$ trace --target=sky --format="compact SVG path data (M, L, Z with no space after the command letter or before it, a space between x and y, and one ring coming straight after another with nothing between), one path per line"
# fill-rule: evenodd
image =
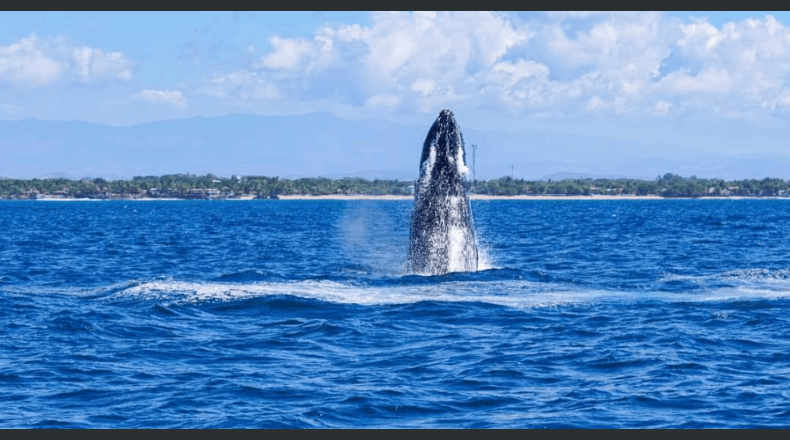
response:
M701 152L784 154L790 110L790 12L683 12L120 12L0 12L0 120L75 120L122 126L161 120L241 114L280 115L326 112L348 119L377 119L429 126L441 108L452 108L462 128L548 131L660 142L691 143Z

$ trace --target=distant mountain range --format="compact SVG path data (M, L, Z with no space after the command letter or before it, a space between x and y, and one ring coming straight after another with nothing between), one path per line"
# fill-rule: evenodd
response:
M126 179L139 175L158 175L180 173L231 175L263 175L287 178L324 176L332 178L355 177L407 180L415 180L424 137L433 121L428 119L423 126L398 124L381 120L346 120L323 112L293 116L231 115L219 117L170 120L120 127L76 121L49 121L34 119L0 122L0 175L16 178L48 177ZM790 178L790 155L734 155L700 153L687 145L628 141L610 138L550 132L465 129L460 121L467 146L477 143L476 164L478 181L512 175L517 178L548 180L586 176L622 177L651 179L668 172L685 176L716 177L727 179L774 177ZM467 163L472 166L471 149L467 147Z

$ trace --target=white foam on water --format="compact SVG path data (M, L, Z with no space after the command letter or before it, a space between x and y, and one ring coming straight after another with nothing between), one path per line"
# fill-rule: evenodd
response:
M117 292L117 296L164 302L170 304L184 304L217 301L233 301L274 296L285 295L340 304L350 304L367 306L409 304L425 301L459 303L476 302L521 309L612 302L660 301L665 302L717 302L790 298L790 288L782 290L768 290L745 288L735 288L699 293L637 292L574 289L567 287L521 280L499 281L457 281L428 285L382 286L363 286L327 281L306 281L273 283L263 282L244 284L205 282L191 282L170 280L140 283Z
M695 295L694 302L712 302L735 301L762 300L768 300L790 298L790 285L788 288L783 290L761 289L744 287L740 287L729 289L722 289L706 293Z
M541 283L523 282L493 282L489 283L473 282L450 282L437 285L421 285L382 287L359 286L329 281L305 281L286 283L257 283L247 284L187 282L177 281L154 281L133 286L117 294L147 300L162 300L180 303L196 303L210 301L230 301L281 295L286 295L341 304L378 305L410 304L425 301L452 302L479 302L519 308L545 306L577 301L590 296L591 292L556 291L530 295Z
M790 288L790 269L779 269L775 270L763 269L738 269L724 272L704 275L689 275L667 274L657 281L661 282L684 281L702 286L713 283L738 283L746 287L766 287L764 288L786 287Z

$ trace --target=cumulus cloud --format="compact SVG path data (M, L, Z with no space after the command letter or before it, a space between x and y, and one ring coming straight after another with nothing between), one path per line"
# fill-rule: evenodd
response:
M400 96L412 102L421 99L452 100L461 98L465 93L459 91L470 86L462 84L467 77L490 67L502 58L510 48L526 42L529 37L528 29L514 25L507 15L487 12L393 12L395 13L373 13L371 26L349 25L325 26L317 30L312 39L271 37L269 41L273 49L247 70L247 76L258 75L258 80L245 82L251 87L259 88L262 76L274 89L304 91L304 87L315 89L324 88L327 94L337 94L337 87L326 87L327 76L354 82L346 85L353 91L345 95L354 97L360 105L388 102L391 106L393 99L384 96ZM213 81L224 82L223 76L216 77Z
M719 105L733 99L741 106L769 106L777 97L788 94L788 79L790 75L790 29L769 15L761 19L749 19L739 22L731 22L717 28L704 21L697 20L679 26L683 35L675 42L677 56L687 65L673 77L667 75L666 86L670 91L678 89L678 78L682 78L686 91L714 95Z
M72 49L72 58L76 72L82 82L89 82L98 78L115 78L128 81L132 79L132 75L128 58L121 52L113 52L105 53L103 50L89 47L76 47Z
M294 69L302 66L306 60L315 56L316 51L321 49L315 44L321 40L317 40L313 42L300 39L285 39L275 35L270 38L270 44L276 49L271 53L267 54L261 61L260 65L265 68L270 69Z
M54 57L47 55L35 35L31 35L7 46L0 46L0 81L33 87L47 85L58 79L62 73L69 66Z
M666 101L662 100L661 100L656 103L656 104L653 109L653 113L656 115L661 116L667 115L671 109L672 108L672 104Z
M130 99L133 99L147 102L151 104L160 105L168 105L183 108L187 107L187 100L180 91L174 90L144 90L132 95Z
M353 107L398 109L402 111L434 111L439 106L450 105L468 108L500 106L516 113L550 115L601 113L664 116L690 110L732 115L758 111L767 112L790 111L790 28L770 16L715 26L705 19L680 19L653 12L608 13L568 12L538 14L525 19L502 13L482 12L373 12L369 25L350 24L322 26L309 38L286 38L276 35L269 37L271 48L246 68L207 79L198 91L225 100L322 100Z
M131 62L127 56L117 51L107 52L102 49L70 44L64 37L50 38L38 38L35 33L5 46L0 46L0 82L23 88L35 88L47 86L59 81L85 83L89 83L107 80L121 80L128 81L132 79Z
M517 28L506 15L487 12L473 12L443 13L422 12L374 13L372 26L357 30L355 38L366 47L363 64L368 74L380 88L391 82L410 84L421 77L445 84L455 84L475 72L489 68L506 54L510 48L526 42L529 37L528 28Z

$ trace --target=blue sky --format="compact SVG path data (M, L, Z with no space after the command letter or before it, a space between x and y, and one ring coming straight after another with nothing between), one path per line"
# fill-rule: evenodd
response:
M763 152L755 136L785 137L790 107L790 13L786 12L695 12L576 13L570 12L493 13L244 12L0 12L0 119L80 120L123 126L157 120L238 113L297 114L319 111L353 119L372 118L428 125L441 108L453 108L462 126L480 129L518 129L581 133L625 139L646 138L658 141L698 140L701 151ZM781 149L774 141L764 152L779 153Z

